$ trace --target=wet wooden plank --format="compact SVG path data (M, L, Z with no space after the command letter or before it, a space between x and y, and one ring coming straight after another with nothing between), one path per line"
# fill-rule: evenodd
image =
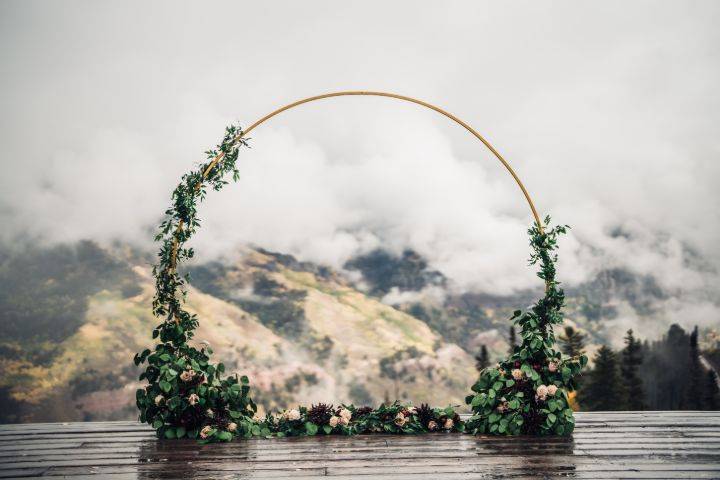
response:
M13 478L46 476L128 478L314 478L329 476L336 479L347 478L437 479L500 478L684 478L720 478L720 412L598 412L578 414L576 431L572 438L502 437L476 437L454 434L432 434L416 436L373 436L243 440L228 444L200 445L193 441L158 441L147 426L129 422L10 425L0 426L0 478Z

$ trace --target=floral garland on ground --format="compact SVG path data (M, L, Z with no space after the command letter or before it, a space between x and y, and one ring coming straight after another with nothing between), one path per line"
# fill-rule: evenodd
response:
M183 248L200 224L196 207L205 197L208 186L217 191L229 183L223 178L230 173L235 182L238 178L237 160L240 148L248 145L239 126L230 126L218 147L206 152L207 160L182 178L172 195L173 202L155 238L161 245L158 262L153 268L156 286L152 313L162 321L153 331L152 337L158 341L153 350L147 349L133 357L136 365L148 364L138 379L148 383L135 393L141 421L150 424L161 438L196 438L204 442L229 441L235 437L378 433L408 434L441 431L504 434L569 434L572 429L572 412L568 407L565 390L573 387L571 379L585 363L587 359L564 359L552 349L554 342L551 325L561 322L562 292L555 281L554 256L557 235L565 232L562 226L544 233L537 225L530 229L531 243L535 251L530 263L541 263L540 277L547 281L546 295L528 313L515 312L514 321L522 327L523 343L508 360L499 364L498 368L484 370L467 400L475 413L465 424L452 408L415 407L397 402L374 409L369 407L313 405L257 417L257 407L249 396L250 386L246 376L224 376L225 365L209 361L213 351L207 345L197 348L189 344L198 325L197 316L183 309L189 278L178 273L178 265L194 256L193 248Z
M390 405L382 405L376 409L369 407L356 407L352 405L342 405L336 408L322 403L308 407L285 410L280 413L269 413L263 418L257 419L259 425L268 435L277 437L328 434L350 435L368 433L412 434L442 431L451 431L460 432L464 431L464 424L453 407L441 408L432 408L425 404L417 407L396 402Z

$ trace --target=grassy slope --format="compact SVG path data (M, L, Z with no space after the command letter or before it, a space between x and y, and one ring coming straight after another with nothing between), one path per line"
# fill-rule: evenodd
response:
M268 408L285 407L299 402L348 401L357 396L357 384L364 384L371 400L378 404L385 397L398 395L419 402L460 403L474 377L471 357L458 347L446 344L422 322L331 279L322 280L311 273L280 268L270 274L275 281L290 288L307 292L301 302L311 338L329 337L332 347L327 357L319 358L316 352L308 348L307 338L290 340L264 326L258 319L235 304L191 288L188 308L199 314L201 321L195 340L209 342L215 350L215 360L224 362L230 372L237 371L250 375L257 401ZM103 290L90 296L82 326L58 345L57 354L46 364L34 364L27 360L0 358L0 386L10 390L10 398L23 404L21 421L113 419L134 417L134 393L138 371L132 364L132 355L149 344L151 331L156 322L149 312L153 285L146 267L134 267L141 293L125 299L119 291ZM410 347L417 349L416 357L402 360L403 379L399 381L379 377L379 359ZM240 269L251 270L263 267L242 265ZM255 256L255 266L264 259Z

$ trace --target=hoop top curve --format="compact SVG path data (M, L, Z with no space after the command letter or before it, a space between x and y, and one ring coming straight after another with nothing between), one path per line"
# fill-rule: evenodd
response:
M416 104L430 109L450 119L461 126L484 144L487 148L501 163L514 179L524 196L541 233L543 230L543 226L534 204L527 190L517 174L507 161L503 157L487 140L468 124L456 116L441 108L424 101L411 97L394 93L375 91L338 91L309 97L293 102L275 110L259 119L243 131L242 137L244 137L254 129L273 117L285 111L304 104L319 100L343 96L372 96L392 98Z
M245 137L256 128L270 119L283 112L298 106L318 100L344 96L371 96L391 98L413 103L430 109L450 119L461 126L484 144L487 149L497 158L514 179L524 196L540 232L544 232L543 226L534 204L528 192L519 177L510 165L502 156L487 140L468 124L456 116L441 108L427 102L408 96L387 92L360 90L362 91L344 91L334 92L303 98L272 111L255 122L233 139L234 143ZM221 152L208 164L202 175L204 181L210 173L223 158L225 153ZM170 265L171 269L175 271L177 253L179 246L180 240L176 237L172 247ZM175 230L176 234L183 230L184 222L180 221ZM201 187L202 182L196 185L196 190Z

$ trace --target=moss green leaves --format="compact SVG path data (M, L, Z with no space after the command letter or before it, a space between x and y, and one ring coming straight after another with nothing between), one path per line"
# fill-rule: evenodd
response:
M529 264L539 266L537 276L545 281L545 295L526 311L516 310L510 319L520 328L522 342L504 362L482 371L479 379L472 388L473 394L465 398L474 413L467 423L468 432L504 435L530 434L535 435L566 435L571 433L574 427L574 418L568 402L566 392L574 389L573 379L586 364L587 358L583 355L576 357L566 357L554 349L555 340L553 326L563 322L564 293L555 278L557 257L556 251L558 237L567 232L568 226L550 227L550 218L546 217L544 230L535 225L528 230L532 252Z

